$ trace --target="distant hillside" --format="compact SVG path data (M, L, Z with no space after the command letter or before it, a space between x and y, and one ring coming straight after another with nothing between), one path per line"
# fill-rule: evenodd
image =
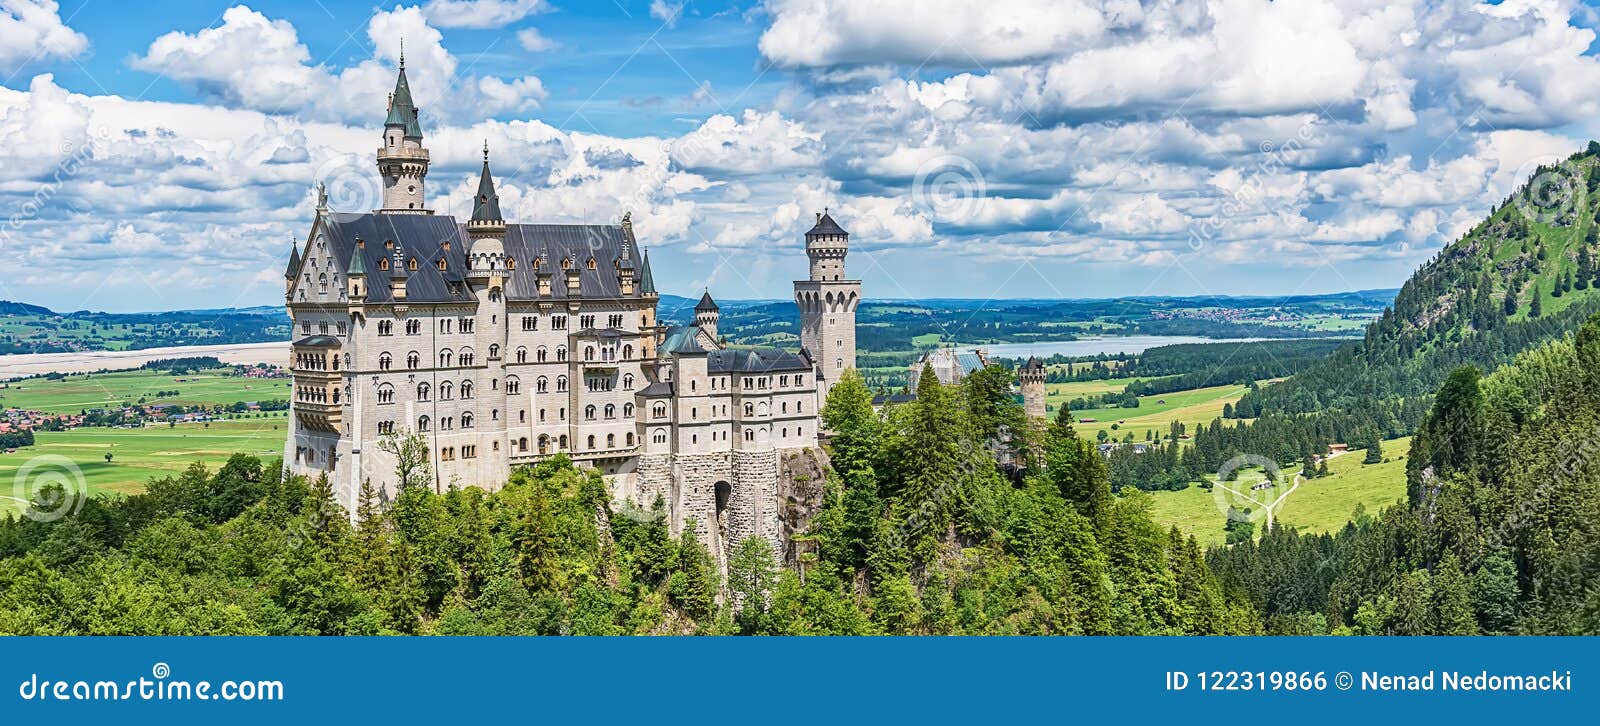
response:
M0 300L0 354L45 353L104 350L131 350L158 347L261 342L287 339L289 332L289 321L282 307L267 306L244 308L138 313L113 313L86 311L60 313L41 306Z
M1571 333L1584 318L1600 309L1600 147L1594 145L1559 165L1539 169L1531 180L1463 237L1447 247L1415 273L1382 316L1367 327L1363 340L1344 348L1320 366L1302 372L1289 381L1250 394L1237 406L1240 417L1253 417L1264 412L1296 414L1333 410L1360 414L1391 434L1408 433L1416 424L1435 390L1452 369L1468 363L1489 371L1511 361L1519 352Z

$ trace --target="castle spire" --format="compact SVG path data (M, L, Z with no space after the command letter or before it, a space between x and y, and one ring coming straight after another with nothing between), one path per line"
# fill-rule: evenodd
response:
M643 294L652 295L657 293L654 283L648 253L648 249L643 250L643 258L641 263L640 282L640 289Z
M423 135L420 123L420 113L411 92L402 57L384 125L383 144L378 150L377 159L383 189L381 213L397 213L432 214L426 207L425 180L429 164L429 152L422 144Z
M494 222L503 223L503 219L498 202L498 198L489 165L489 154L486 139L483 148L484 158L471 222Z

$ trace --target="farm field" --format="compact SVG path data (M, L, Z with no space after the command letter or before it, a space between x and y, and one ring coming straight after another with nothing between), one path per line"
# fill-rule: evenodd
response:
M1386 460L1380 464L1363 465L1364 451L1354 451L1328 460L1330 476L1306 480L1275 508L1277 525L1291 526L1308 533L1325 533L1337 531L1347 523L1359 504L1371 515L1405 497L1405 452L1409 450L1410 438L1382 442ZM1225 542L1224 520L1228 504L1240 505L1240 498L1224 492L1218 494L1196 485L1183 490L1139 493L1149 498L1153 519L1164 526L1177 526L1182 532L1196 536L1204 547ZM1258 492L1242 490L1260 501L1269 502L1289 490L1299 464L1283 467L1280 485ZM1259 474L1241 475L1242 481L1259 480ZM1263 526L1257 511L1257 535ZM1254 506L1246 501L1242 506Z
M30 379L0 387L0 408L16 408L67 414L95 408L116 408L137 403L142 398L148 403L183 405L199 405L229 404L239 401L286 400L290 394L289 379L257 379L206 372L176 377L161 371L141 370L99 374L74 374L58 380ZM177 391L179 395L156 398L157 391Z
M67 477L76 480L75 466L91 495L103 493L123 495L142 491L148 480L180 472L197 460L214 470L236 451L266 458L281 457L288 421L280 411L262 417L170 426L160 425L136 429L87 427L61 432L37 431L35 445L0 455L0 515L20 511L17 496L26 494L27 479ZM104 461L108 452L114 456L111 462Z
M1136 442L1144 442L1146 430L1167 434L1173 421L1179 421L1192 431L1196 425L1207 424L1221 415L1225 405L1237 402L1248 389L1242 385L1224 385L1142 397L1138 408L1114 408L1092 409L1074 413L1078 421L1074 426L1081 437L1095 439L1099 431L1106 431L1113 439L1122 440L1131 431ZM1092 422L1083 422L1084 418L1096 419ZM1120 385L1126 386L1125 378Z
M1330 476L1309 480L1285 502L1279 516L1284 523L1309 532L1331 532L1343 527L1358 503L1371 515L1405 497L1406 458L1412 440L1408 437L1382 443L1385 462L1379 464L1363 465L1364 450L1329 459Z

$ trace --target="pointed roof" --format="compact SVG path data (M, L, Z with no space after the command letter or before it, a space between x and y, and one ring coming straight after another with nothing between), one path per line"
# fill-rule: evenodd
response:
M351 261L347 269L347 276L366 275L366 270L363 256L359 247L353 249Z
M1030 356L1025 363L1023 367L1024 370L1040 370L1044 368L1043 362L1037 356Z
M484 145L484 159L471 222L503 222L497 195L489 166L487 141Z
M710 296L707 290L695 308L696 312L716 312L720 309Z
M656 290L649 261L648 250L645 249L642 264L642 270L640 274L640 288L642 293L649 294L656 294Z
M301 264L301 259L298 250L298 244L295 244L292 248L291 254L285 272L285 278L288 280L293 280L297 274Z
M815 226L806 233L806 237L828 235L839 235L848 236L847 232L843 230L825 209L823 213L819 214Z
M385 126L402 126L405 130L403 135L407 138L422 139L422 133L417 109L413 100L405 71L404 60L402 55L395 88L391 95L390 104Z

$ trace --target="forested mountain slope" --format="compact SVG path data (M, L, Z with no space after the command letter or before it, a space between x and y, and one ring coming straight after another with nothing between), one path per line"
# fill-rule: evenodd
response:
M1429 397L1453 368L1468 363L1489 371L1511 360L1518 352L1569 333L1600 305L1600 158L1600 146L1592 142L1589 149L1558 165L1543 168L1475 228L1423 265L1400 291L1393 305L1367 328L1364 339L1337 352L1323 364L1302 372L1284 384L1265 387L1246 396L1235 409L1239 418L1253 418L1265 413L1288 414L1334 411L1355 414L1392 436L1410 432L1424 407L1404 405L1407 398Z
M1600 522L1600 318L1585 322L1575 339L1550 343L1528 352L1486 378L1470 365L1451 372L1415 437L1408 465L1408 506L1390 507L1373 519L1363 516L1336 535L1303 536L1280 528L1256 542L1212 551L1208 559L1231 593L1251 599L1266 616L1270 633L1453 634L1502 633L1587 634L1600 633L1600 537L1595 525Z

